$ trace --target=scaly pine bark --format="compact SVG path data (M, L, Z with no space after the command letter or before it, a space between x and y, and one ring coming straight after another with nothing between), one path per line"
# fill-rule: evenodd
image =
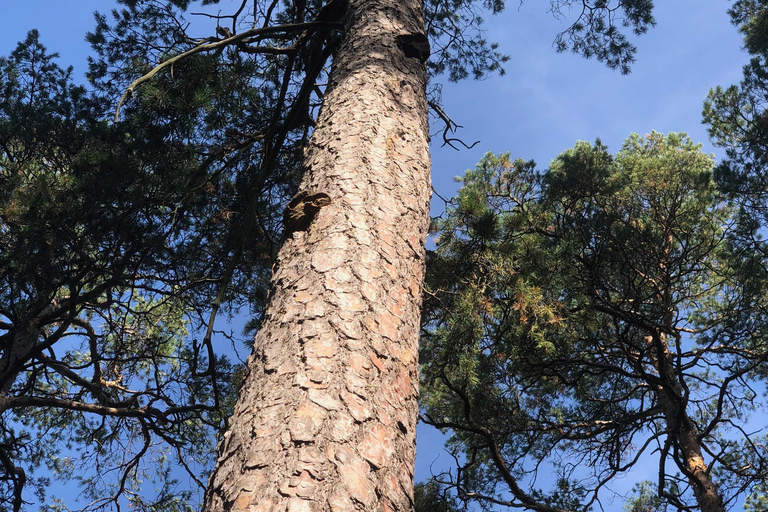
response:
M334 63L322 111L305 158L305 173L299 194L326 194L331 199L313 211L308 227L289 234L281 250L271 284L270 301L248 365L248 374L228 430L219 448L219 461L209 483L204 510L299 511L340 510L411 510L417 412L417 353L421 288L430 191L425 56L409 46L425 32L420 1L350 0L345 17L346 32Z

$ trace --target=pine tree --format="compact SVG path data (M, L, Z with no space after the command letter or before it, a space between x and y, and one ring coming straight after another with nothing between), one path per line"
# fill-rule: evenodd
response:
M449 443L461 464L446 478L460 499L545 511L582 511L615 497L611 490L615 478L629 477L641 462L654 462L654 481L638 483L637 496L628 499L628 509L726 511L749 490L763 485L767 458L763 435L746 427L752 411L762 410L766 360L765 278L762 253L739 243L736 209L714 185L712 160L683 134L631 136L615 157L602 144L581 142L555 159L546 173L536 173L534 163L489 155L465 177L458 198L438 227L438 248L430 261L422 354L425 421L454 433Z
M3 508L19 510L29 495L22 493L26 485L45 504L50 476L81 484L81 497L95 507L108 507L128 498L133 505L172 509L192 497L189 488L177 490L177 474L169 471L176 464L196 478L213 451L213 440L231 409L232 364L192 339L196 313L204 314L216 293L215 283L222 271L219 261L232 242L224 222L213 221L226 206L235 203L224 178L207 187L195 179L199 163L197 155L151 125L133 119L110 126L103 120L112 106L72 83L71 70L61 69L33 30L8 58L0 59L0 222L0 459ZM256 295L259 279L269 269L269 258L253 259L244 264L238 281L250 281Z

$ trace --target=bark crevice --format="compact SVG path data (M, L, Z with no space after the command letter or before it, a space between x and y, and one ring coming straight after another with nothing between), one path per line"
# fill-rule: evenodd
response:
M430 190L425 66L419 58L404 58L397 34L424 34L420 1L352 0L348 3L345 36L337 52L315 132L305 154L305 176L285 216L291 221L301 220L287 235L274 268L270 301L249 362L250 368L227 433L219 447L219 463L211 478L204 510L299 510L412 510L418 382L418 341L424 242L428 226ZM308 201L320 199L323 205L307 210Z

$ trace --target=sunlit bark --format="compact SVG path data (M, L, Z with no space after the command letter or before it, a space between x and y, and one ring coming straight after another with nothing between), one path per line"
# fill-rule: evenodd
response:
M280 252L271 285L270 302L248 366L248 374L227 433L219 447L219 459L206 495L205 510L297 511L334 510L412 510L412 488L417 412L417 351L420 299L430 187L424 57L410 52L396 41L399 35L424 34L420 1L351 0L347 9L345 38L337 53L322 111L305 159L305 175L299 191L324 198L307 229L289 234Z

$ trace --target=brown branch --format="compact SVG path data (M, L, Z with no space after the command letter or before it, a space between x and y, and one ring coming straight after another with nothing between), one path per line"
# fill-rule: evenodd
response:
M320 21L296 24L283 25L276 27L255 28L221 39L213 37L205 38L199 45L160 63L147 73L138 78L131 83L121 97L116 108L114 122L118 122L120 110L125 100L132 96L138 86L151 79L160 71L189 56L202 52L217 50L233 44L237 44L252 36L267 37L283 33L288 34L302 33L306 31L315 31L322 28L342 26L337 22Z
M63 377L80 386L88 391L93 395L95 399L99 401L114 407L118 407L132 402L132 400L116 403L110 400L108 396L105 392L105 387L102 380L100 371L99 373L99 380L95 380L91 381L87 380L63 363L40 355L38 359L44 364L58 373Z
M19 512L23 504L22 493L26 480L26 475L23 469L15 465L4 448L0 447L0 462L2 465L6 472L7 478L13 482L13 508L14 512Z
M571 512L557 507L552 507L538 502L519 487L517 480L512 474L503 458L500 448L493 434L488 428L478 424L474 419L471 410L471 402L469 397L463 390L458 388L443 373L442 378L444 385L459 397L462 403L466 423L461 425L453 422L437 422L430 420L429 423L438 428L444 428L459 429L479 435L485 442L494 465L511 492L522 504L532 510L540 512Z
M102 374L100 360L101 358L98 349L97 343L98 337L91 323L83 319L75 318L71 323L86 330L86 334L89 340L89 348L91 355L91 362L93 366L93 370L92 383L102 383Z
M432 101L428 101L428 106L432 108L445 124L445 127L442 134L443 140L444 141L441 147L448 145L455 150L460 150L452 144L458 142L467 149L471 149L480 142L480 139L469 145L457 138L452 138L448 137L448 133L455 133L456 129L463 127L454 122L447 114L440 105Z
M95 414L101 416L109 416L127 418L156 418L165 421L167 416L194 411L205 410L213 411L214 407L202 405L194 405L173 407L163 410L148 406L132 408L122 407L117 404L106 406L50 397L26 396L0 397L0 410L19 409L37 407L54 408ZM131 402L123 402L128 405Z

